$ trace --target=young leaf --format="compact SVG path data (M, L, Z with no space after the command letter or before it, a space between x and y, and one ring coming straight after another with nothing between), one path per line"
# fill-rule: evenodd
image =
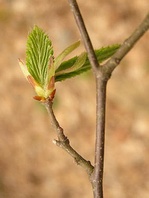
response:
M74 68L74 65L78 65L77 64L79 57L80 56L76 56L66 61L62 62L58 69L56 70L56 74L55 81L60 81L73 77L91 69L91 66L88 58L87 58L86 59L84 63L79 67ZM95 53L99 63L101 63L112 56L117 50L120 46L119 44L115 44L117 45L113 45L106 47L105 47L95 50ZM66 72L69 70L71 72ZM87 57L87 52L86 54L85 52L86 56Z
M40 101L44 101L48 98L52 101L54 97L55 93L55 70L54 65L53 48L51 42L49 38L43 30L36 26L35 26L29 35L27 40L26 61L26 66L19 58L19 62L21 69L29 83L33 86L34 89L37 94L38 95L33 98Z
M64 70L62 70L56 73L56 75L65 74L73 72L77 70L82 67L85 63L87 58L87 54L85 53L81 53L83 54L79 55L73 65L73 66L70 67Z
M35 26L33 30L30 33L27 40L26 60L26 63L29 73L33 76L37 83L38 83L42 86L44 86L46 77L48 73L49 67L49 60L50 58L53 54L53 49L51 41L50 41L48 36L43 32L43 30L36 26Z
M63 61L66 56L74 50L80 45L80 41L73 44L68 47L54 60L53 53L53 49L52 44L47 34L43 30L36 26L35 26L29 35L27 40L26 61L26 66L20 59L19 63L22 70L26 78L34 88L37 94L34 98L38 100L43 101L48 98L51 100L53 100L55 92L55 82L58 81L64 80L68 78L73 77L82 73L90 69L91 67L88 57L86 52L85 52L78 56L76 56L66 61ZM114 46L105 47L95 51L98 61L101 62L107 59L114 54L121 45L112 45Z
M58 69L58 68L61 64L65 57L78 47L80 45L80 41L78 41L69 46L64 50L63 49L62 54L61 52L59 56L55 58L55 64L54 62L55 68L55 70Z

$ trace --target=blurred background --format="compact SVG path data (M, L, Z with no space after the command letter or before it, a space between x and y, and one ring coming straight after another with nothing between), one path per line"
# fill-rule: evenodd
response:
M81 38L71 12L67 0L22 0L0 0L0 198L92 198L92 190L86 174L83 169L75 164L74 160L62 150L54 145L52 141L56 136L50 124L47 113L40 103L32 99L35 94L31 87L25 79L18 65L18 58L25 60L26 39L29 32L35 24L44 29L48 34L53 43L55 54L56 56L66 47ZM105 198L149 198L149 192L149 88L149 35L147 32L114 72L108 84L107 97L107 114L106 133L104 187ZM54 106L55 113L66 134L69 138L73 147L84 157L94 163L95 121L95 83L91 71L78 77L56 84L57 91ZM93 42L94 47L98 48L116 43L122 43L124 39L128 37L143 19L148 11L149 4L148 0L127 0L78 0L88 30ZM83 44L76 53L84 51Z

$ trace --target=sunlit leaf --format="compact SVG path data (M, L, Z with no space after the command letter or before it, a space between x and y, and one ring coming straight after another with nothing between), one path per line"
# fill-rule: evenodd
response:
M30 33L27 40L26 60L26 64L29 72L40 85L42 86L45 84L45 80L49 71L49 62L50 58L53 54L53 51L52 44L48 36L43 31L43 30L36 26L35 26L31 32Z
M20 59L19 62L20 66L25 76L30 83L34 88L37 95L33 98L43 101L47 98L53 99L55 94L55 82L64 80L73 77L91 69L91 66L86 52L81 53L79 56L76 56L65 61L64 60L66 57L68 55L80 45L80 41L76 42L68 47L60 53L60 55L56 57L53 56L53 49L51 41L46 33L39 27L35 26L28 36L27 42L26 59L26 65ZM111 57L117 50L121 45L111 45L113 46L104 47L95 51L95 53L99 63L100 63Z
M61 74L64 74L73 72L81 68L85 63L87 58L87 54L86 53L82 53L81 55L77 57L76 61L74 62L73 66L70 67L64 70L62 70L56 73L57 76Z
M61 64L65 57L78 47L80 45L80 41L78 41L69 46L64 50L63 50L61 54L60 52L60 56L59 54L55 59L55 65L54 63L55 67L55 70L58 69L58 68Z
M66 61L62 62L58 69L56 71L56 75L55 80L57 81L61 81L69 78L74 77L77 75L79 75L91 69L91 66L88 58L86 58L86 60L82 66L75 69L73 69L74 67L77 63L79 56L76 56ZM95 53L99 63L101 63L111 57L117 50L120 46L119 44L115 44L117 45L113 45L106 47L105 47L95 50ZM70 70L70 72L67 71ZM86 55L87 57L87 52Z

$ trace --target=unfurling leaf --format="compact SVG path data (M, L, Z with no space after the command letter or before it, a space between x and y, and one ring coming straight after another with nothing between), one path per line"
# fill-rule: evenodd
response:
M69 78L74 77L77 75L79 75L91 69L91 66L89 60L87 56L87 53L83 53L86 55L86 59L84 63L80 66L82 67L76 67L75 69L74 65L77 65L78 59L80 59L80 56L76 56L66 61L62 62L58 69L56 70L55 75L56 76L55 79L56 83L57 81L61 81ZM114 44L116 45L113 45L105 47L95 50L95 53L99 63L101 63L109 58L117 51L120 46L119 44Z
M65 57L78 47L80 45L80 41L76 42L68 47L58 56L54 58L52 45L51 41L46 33L41 29L37 26L35 26L28 36L27 42L26 57L26 64L22 63L24 62L20 60L19 61L20 66L25 76L28 81L34 88L37 95L33 98L40 101L44 101L47 99L53 100L55 93L55 82L64 80L73 77L91 69L91 66L86 52L81 53L79 56L76 56L68 60L64 61ZM95 53L99 63L100 63L112 56L116 52L120 45L114 45L106 47L96 50L95 49Z
M26 65L23 64L23 62L19 61L21 68L27 79L32 85L34 87L35 91L38 94L34 98L42 101L48 98L53 99L55 91L55 85L54 87L55 78L54 80L55 73L53 55L53 49L52 44L49 38L44 32L43 30L36 26L35 26L31 32L30 33L27 40L26 59Z
M62 75L63 74L67 74L75 71L82 67L85 63L87 58L87 54L85 53L83 53L79 56L78 57L74 64L73 65L73 66L67 68L60 71L57 71L56 76Z
M26 63L28 70L30 73L40 85L44 85L47 74L49 71L49 62L50 58L53 54L53 49L51 41L50 41L48 36L43 32L43 30L36 26L35 26L33 30L30 33L27 40L26 59Z
M63 52L58 55L55 60L55 65L54 63L55 67L55 70L58 69L58 68L61 64L65 57L78 47L79 47L80 43L80 41L78 41L74 43L68 47L64 50L63 51Z

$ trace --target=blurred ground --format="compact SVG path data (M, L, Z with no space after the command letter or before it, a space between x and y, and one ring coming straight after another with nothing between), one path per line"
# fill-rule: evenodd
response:
M86 175L84 171L73 162L73 161L65 152L53 145L52 140L56 137L50 125L47 114L42 106L32 99L34 92L24 78L18 65L17 58L25 59L26 38L29 30L36 24L47 31L53 43L56 55L67 46L80 38L80 36L67 2L64 0L31 0L33 1L25 0L21 1L17 0L0 0L0 7L0 113L0 198L92 198L92 193L91 188ZM115 71L108 85L107 119L106 134L105 177L104 184L105 198L149 198L149 192L149 118L149 34L147 33L139 42ZM55 102L55 112L59 121L66 131L66 135L70 138L72 145L88 160L94 161L95 105L95 93L94 82L92 74L88 73L81 76L61 83L57 83L57 94ZM87 0L79 0L79 2L84 18L95 48L115 43L121 43L134 29L141 21L144 17L149 7L148 0L126 0ZM84 50L82 45L80 51Z

